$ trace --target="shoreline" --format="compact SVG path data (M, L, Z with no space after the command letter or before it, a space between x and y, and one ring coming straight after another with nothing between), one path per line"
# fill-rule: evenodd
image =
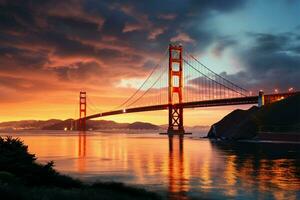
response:
M213 138L203 137L200 139L207 139L213 142L217 142L230 143L240 142L255 143L266 143L283 144L299 144L300 146L300 142L296 141L292 141L278 140L261 140L253 139L237 140L224 140L216 138Z
M88 199L92 200L97 199L155 199L163 199L159 194L137 186L131 186L121 182L103 182L99 180L92 183L87 183L79 179L65 173L62 173L54 169L54 162L52 161L43 164L38 161L38 157L28 151L28 146L23 143L20 139L9 137L0 137L0 148L2 152L0 155L1 160L0 171L0 191L2 199L22 199L26 200L37 199L47 199L51 200L70 199Z
M239 140L236 142L240 142L255 143L266 143L281 144L299 144L300 146L300 141L287 141L281 140L283 141L279 140Z
M207 136L201 138L208 139L213 141L232 142L241 142L258 143L262 143L287 144L300 144L300 134L296 132L289 133L277 132L258 132L256 136L254 138L250 139L237 139L237 140L222 138L210 138Z

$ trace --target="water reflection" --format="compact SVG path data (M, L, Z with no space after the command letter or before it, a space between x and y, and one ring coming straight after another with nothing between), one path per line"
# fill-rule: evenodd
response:
M259 143L212 143L213 147L221 151L226 155L227 159L225 174L225 178L227 181L226 187L228 192L232 192L232 194L228 193L231 197L231 195L235 196L237 193L236 188L239 188L236 184L238 180L245 192L251 194L258 199L295 199L295 200L299 198L300 192L299 149L299 145L295 144L281 144ZM256 191L253 191L253 186L257 186Z
M82 173L83 172L85 172L86 168L86 132L84 131L82 131L78 133L78 171Z
M188 190L187 177L186 179L185 175L183 147L183 136L169 136L169 159L168 172L169 170L168 178L169 182L168 189L168 195L169 199L177 199L181 200L188 199L186 193Z
M86 181L115 181L133 185L142 185L148 189L160 192L170 199L250 199L300 199L300 150L299 145L240 143L230 143L211 142L207 140L184 138L176 136L168 138L150 134L145 135L131 134L112 134L84 132L76 133L44 133L38 134L17 134L28 145L31 152L36 154L40 161L54 160L56 169Z

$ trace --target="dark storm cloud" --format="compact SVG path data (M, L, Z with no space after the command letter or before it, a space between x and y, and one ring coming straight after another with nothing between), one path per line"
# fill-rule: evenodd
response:
M251 34L250 36L253 40L253 45L248 49L241 51L240 54L241 59L245 64L245 70L237 74L228 76L227 77L240 83L244 83L245 87L255 89L260 88L270 92L277 88L281 89L281 91L286 91L290 87L299 87L300 83L300 54L299 50L300 42L296 39L294 34L289 33L283 34L260 34ZM223 75L226 76L225 72Z
M245 0L224 1L220 0L204 1L160 1L156 0L149 2L130 0L121 1L75 0L60 1L56 0L40 1L36 0L26 1L19 0L13 1L2 1L0 5L0 41L3 55L12 55L20 67L30 65L41 69L46 62L47 56L70 57L89 57L111 63L120 60L124 62L141 63L143 58L141 54L145 52L155 55L160 52L170 41L177 40L181 41L187 45L189 49L204 49L213 40L214 35L201 24L210 17L212 12L229 12L244 5ZM36 53L36 59L32 56L41 49L43 53ZM201 46L197 46L197 41L201 41ZM9 59L9 57L2 57L2 59ZM143 62L141 66L148 65ZM16 52L11 52L13 48Z
M101 34L99 34L99 24L89 21L82 19L70 17L52 16L47 17L47 21L49 24L50 28L54 31L55 31L67 34L70 37L78 37L85 40L100 40L101 38Z
M144 76L153 66L166 48L170 41L179 41L184 44L185 48L191 50L203 50L213 43L215 39L220 38L219 33L204 25L209 18L217 13L227 13L242 7L246 0L239 0L225 1L221 0L201 1L175 1L171 0L161 1L156 0L152 1L124 0L120 1L96 0L49 0L45 1L35 0L0 0L0 87L5 89L6 94L18 100L25 99L25 95L31 96L30 92L57 92L58 88L66 88L66 90L73 90L78 87L92 88L96 85L100 90L116 85L121 79ZM218 49L220 54L229 42L225 42Z
M88 62L84 63L82 62L78 62L76 63L75 63L70 66L59 66L55 68L51 69L51 70L56 72L59 76L61 80L66 80L70 81L79 80L90 80L91 77L99 76L100 74L104 73L104 70L100 67L98 63L94 62Z
M46 52L40 51L34 51L26 49L22 49L3 45L3 46L0 47L0 70L3 71L12 71L23 68L25 65L27 69L31 70L34 69L41 69L44 64L48 61L48 57Z
M6 2L8 1L4 1L3 5L0 4L0 13L1 19L0 24L1 28L3 28L11 30L21 31L30 28L32 24L33 26L35 23L35 19L32 11L29 7L29 4L24 1L14 1L16 2L9 1L9 3Z
M267 92L274 92L274 89L278 89L283 92L288 90L288 88L293 87L299 91L300 79L300 42L295 33L290 32L290 33L275 34L257 33L248 33L247 36L252 40L247 48L243 47L244 48L239 47L237 42L228 38L224 40L220 39L214 51L221 51L229 46L235 45L236 49L235 52L243 63L242 70L234 74L229 74L225 72L220 73L221 76L245 88L254 93L261 89ZM200 77L192 80L188 83L197 85L197 84L206 79L202 77Z
M97 15L101 14L105 19L103 28L104 34L112 34L117 36L122 40L128 41L133 46L148 51L160 50L170 42L171 38L183 32L195 40L194 46L187 43L189 49L193 48L205 48L213 38L214 34L203 26L201 26L211 15L212 11L221 12L229 12L244 5L245 1L241 0L227 1L192 1L160 1L156 0L146 3L143 1L130 0L118 1L103 1L89 0L84 3L86 11ZM124 28L127 22L136 23L134 31L124 33ZM157 35L151 41L151 34L155 35L155 31ZM201 40L201 46L197 47L197 42ZM172 20L167 18L161 16L171 16ZM107 10L103 10L104 6L108 8Z

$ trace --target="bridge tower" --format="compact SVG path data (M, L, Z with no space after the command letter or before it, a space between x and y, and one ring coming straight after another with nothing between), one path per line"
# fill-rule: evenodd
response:
M169 119L167 135L182 135L185 133L183 125L183 107L178 105L178 104L182 103L183 97L183 60L182 55L183 49L181 45L170 44L169 47L169 73L168 80L169 84L168 97L168 101Z
M258 107L260 107L264 106L265 102L264 96L264 92L261 90L259 91L258 102Z
M84 131L86 130L86 92L82 91L80 91L79 100L79 127L78 125L79 130Z

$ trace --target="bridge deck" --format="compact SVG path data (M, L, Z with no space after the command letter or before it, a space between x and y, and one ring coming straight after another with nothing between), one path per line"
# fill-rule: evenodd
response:
M173 104L176 106L181 106L184 108L210 107L221 106L240 105L253 104L257 104L258 102L258 96L249 96L245 97L230 98L222 99L208 100L202 101L186 102L179 104ZM129 108L125 110L122 109L90 115L85 118L86 120L96 118L114 115L130 113L145 112L150 111L167 110L169 105L167 104L162 104L160 105L146 106L133 108ZM264 95L266 105L267 104L274 102L272 101L276 101L279 99L285 98L293 95L300 94L300 90L295 92L283 93L274 94L270 94Z
M184 108L192 108L203 107L224 106L234 105L253 104L257 104L258 102L258 96L250 96L248 97L229 98L223 99L219 99L202 101L186 102L179 104L173 104L176 106L181 106ZM125 110L121 109L107 112L100 113L92 115L86 117L87 120L90 119L102 117L107 116L122 114L129 113L152 111L164 110L168 109L169 104L163 104L159 105L147 106L133 108L129 108Z

